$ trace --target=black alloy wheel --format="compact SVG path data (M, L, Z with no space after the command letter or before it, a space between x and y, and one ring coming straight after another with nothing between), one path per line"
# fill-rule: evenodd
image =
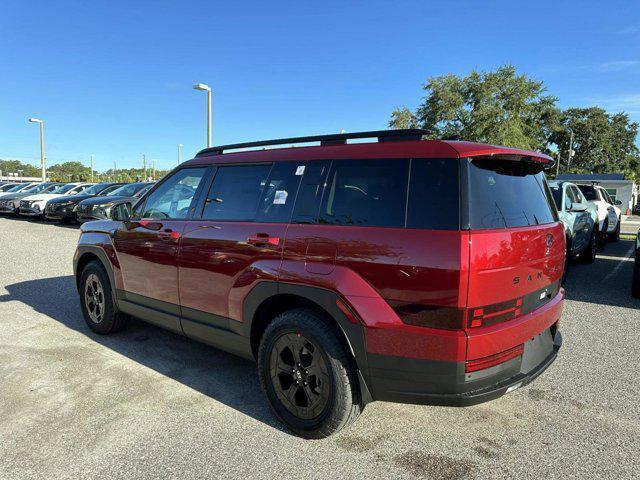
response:
M329 396L330 388L329 375L326 363L320 350L307 338L299 333L289 333L283 335L276 341L271 353L270 364L270 370L271 380L277 396L289 411L301 419L310 419L318 416L325 409Z

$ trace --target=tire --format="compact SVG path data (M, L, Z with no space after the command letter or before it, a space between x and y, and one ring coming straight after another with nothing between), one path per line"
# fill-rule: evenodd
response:
M87 264L82 271L80 276L79 289L81 306L84 318L90 329L96 333L101 334L107 334L116 332L123 329L126 325L127 320L127 316L116 310L109 279L101 263L97 261L92 261ZM99 308L95 307L99 304Z
M593 228L589 243L586 248L581 254L580 259L582 263L591 264L595 261L597 252L597 238L596 231L595 227Z
M354 422L363 410L355 362L337 329L321 314L309 309L297 309L282 313L271 322L262 336L258 353L258 370L261 386L273 412L291 431L304 438L317 439L328 437Z
M636 298L640 299L640 255L637 255L635 260L633 272L632 287L632 295Z
M609 240L612 242L618 242L620 238L621 220L619 217L616 228L610 235L609 233Z
M608 229L608 219L606 219L603 224L603 227L601 232L600 233L600 247L603 251L606 245L608 235L607 231Z

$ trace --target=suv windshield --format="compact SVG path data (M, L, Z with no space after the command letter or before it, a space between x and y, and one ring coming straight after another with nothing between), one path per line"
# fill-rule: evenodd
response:
M7 192L16 192L25 190L25 185L23 184L18 184L14 186L6 191Z
M149 184L145 183L135 183L131 184L125 185L119 188L108 193L107 196L124 196L129 197L134 196L137 192Z
M110 185L109 183L100 183L95 185L94 185L86 189L81 193L84 195L96 195L98 194Z
M597 201L598 199L597 192L595 188L591 186L589 186L579 185L578 187L583 194L587 201Z
M51 190L54 185L55 184L47 183L41 183L29 189L25 190L25 193L34 193L45 192Z
M532 164L527 162L490 159L477 159L469 162L469 225L471 229L487 229L510 228L551 223L557 220L557 212L540 165Z
M66 193L77 186L76 184L66 184L50 192L52 194L62 194Z

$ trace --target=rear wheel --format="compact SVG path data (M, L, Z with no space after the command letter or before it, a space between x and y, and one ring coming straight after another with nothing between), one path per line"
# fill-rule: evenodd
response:
M609 236L609 240L613 242L615 242L619 241L620 237L621 222L621 218L619 218L617 224L616 229Z
M605 248L608 235L607 231L608 229L608 219L606 219L603 224L603 228L602 229L599 233L599 246L602 251Z
M329 436L355 421L363 409L360 399L355 363L339 334L323 315L308 309L296 309L284 313L275 318L267 328L261 340L258 355L258 366L261 385L275 415L291 430L302 437L317 439Z
M90 329L95 332L101 334L108 334L122 329L126 325L127 317L123 313L116 311L109 280L107 275L102 266L98 261L92 261L87 264L82 271L79 285L81 306L85 320Z
M581 261L584 263L590 264L594 262L596 258L597 250L597 238L596 231L595 227L593 228L589 243L584 251L581 255Z

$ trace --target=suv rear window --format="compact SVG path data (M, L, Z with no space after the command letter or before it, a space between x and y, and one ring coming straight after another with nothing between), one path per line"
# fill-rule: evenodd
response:
M550 223L557 220L555 208L541 166L525 162L488 159L476 159L469 162L469 225L471 229L487 229L510 228Z
M578 187L588 202L589 201L594 201L598 200L597 192L595 188L591 186L587 186L579 185Z

